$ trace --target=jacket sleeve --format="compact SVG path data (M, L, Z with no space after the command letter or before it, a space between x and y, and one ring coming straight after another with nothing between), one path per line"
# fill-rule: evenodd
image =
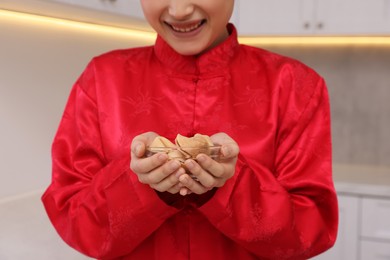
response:
M322 252L331 247L334 243L336 238L338 221L338 212L337 199L332 179L330 114L328 94L324 81L320 78L309 88L304 90L308 101L304 103L298 100L303 99L290 93L282 93L280 99L283 103L280 107L280 113L286 116L293 105L295 109L294 113L301 111L298 115L285 117L280 121L276 141L276 145L274 168L266 167L256 162L247 160L241 153L236 166L236 174L225 186L219 189L211 200L199 209L219 231L245 248L261 259L306 259ZM314 90L307 92L310 88Z
M166 219L176 213L176 209L167 205L147 186L139 183L136 176L129 170L130 154L130 146L126 153L109 160L106 159L102 143L102 137L99 130L99 118L98 107L92 90L94 83L93 67L91 64L75 84L70 95L60 124L52 146L52 182L42 197L45 208L52 223L63 240L72 247L89 256L101 259L110 259L129 253L160 226Z

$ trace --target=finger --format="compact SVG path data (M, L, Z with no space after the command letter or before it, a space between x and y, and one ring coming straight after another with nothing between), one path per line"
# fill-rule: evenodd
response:
M163 192L171 190L171 192L175 192L176 193L179 191L180 187L178 184L179 184L179 181L174 172L172 173L162 180L158 182L150 184L150 187L158 191ZM175 172L184 172L184 169L179 166L180 168Z
M134 137L131 144L131 152L138 157L140 157L144 155L146 148L146 146L152 142L156 136L159 136L156 133L152 132L147 132L145 133L144 133Z
M221 149L222 157L229 158L231 158L237 156L239 152L239 147L238 145L231 137L224 133L218 133L216 134L215 134L210 137L213 143L218 144L216 145L221 145Z
M164 164L168 159L168 155L164 153L159 153L147 158L142 158L134 157L132 156L130 164L131 169L135 172L138 173L148 173L154 169Z
M211 141L215 144L221 145L229 143L235 143L235 141L228 135L226 133L220 132L221 133L217 133L211 136L210 137Z
M185 187L181 187L179 191L180 195L184 196L188 195L192 193L189 189Z
M185 175L180 176L179 180L181 184L192 192L196 194L202 194L208 191L209 189L205 187L198 182L191 178L188 174L183 174ZM184 190L182 189L180 190L184 193ZM184 194L185 195L188 195L186 194L188 193ZM182 196L183 194L181 192Z
M174 173L180 169L181 168L181 164L176 160L171 160L166 163L160 167L156 168L145 174L139 174L139 176L138 177L141 183L149 184L153 184L154 185L159 183L164 180L164 179L170 175L173 175L173 178L177 178Z
M181 183L177 183L177 184L168 189L167 192L172 193L170 194L175 194L179 193L180 189L182 188L180 184Z
M146 145L142 142L138 140L133 140L130 150L131 150L131 157L138 157L140 158L144 156L146 149Z
M194 179L201 183L205 188L212 188L215 184L216 181L214 177L197 163L193 160L189 159L190 160L186 160L185 165L188 171L193 175ZM208 159L212 160L211 158Z
M223 144L221 147L221 151L222 159L227 159L237 157L239 153L239 148L237 144L233 143L226 143L228 144Z
M217 162L204 154L199 154L196 158L197 161L201 168L205 170L213 176L217 178L223 177L224 169L223 165Z

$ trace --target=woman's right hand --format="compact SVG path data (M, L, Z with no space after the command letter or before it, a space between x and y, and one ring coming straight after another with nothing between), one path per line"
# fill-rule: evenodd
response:
M130 167L133 172L137 175L140 182L148 185L152 188L160 192L168 192L174 194L178 193L181 187L179 184L179 177L185 173L185 170L177 160L168 160L168 155L164 153L158 153L146 158L145 155L146 149L158 135L153 132L147 132L137 136L132 140L131 147L131 158Z

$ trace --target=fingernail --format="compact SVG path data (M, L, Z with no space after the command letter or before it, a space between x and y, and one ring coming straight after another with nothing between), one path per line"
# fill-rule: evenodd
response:
M141 144L137 144L134 150L136 155L140 155L139 154L141 150Z
M184 173L185 175L185 170L182 168L181 168L176 172L175 176L179 179L181 175L182 176Z
M180 189L180 195L184 196L187 195L187 189L182 189L184 188Z
M179 177L179 181L183 184L187 184L188 182L188 180L186 176L184 175L183 175Z
M167 155L163 153L162 153L158 155L158 159L161 161L165 161L167 159Z
M228 156L230 153L230 148L228 146L224 146L220 149L222 149L222 153L224 156Z
M180 163L175 160L172 160L172 161L170 165L171 170L173 171L177 169L181 166Z
M192 160L187 160L185 163L186 167L189 169L190 169L194 168L195 164Z
M204 162L206 160L206 156L202 155L200 155L196 158L198 162Z

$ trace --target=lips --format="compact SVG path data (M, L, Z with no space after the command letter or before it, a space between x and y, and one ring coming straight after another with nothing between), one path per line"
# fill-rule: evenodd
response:
M171 23L165 22L166 24L172 28L172 30L178 33L189 33L195 31L203 25L206 21L207 20L202 20L198 21L189 23Z

